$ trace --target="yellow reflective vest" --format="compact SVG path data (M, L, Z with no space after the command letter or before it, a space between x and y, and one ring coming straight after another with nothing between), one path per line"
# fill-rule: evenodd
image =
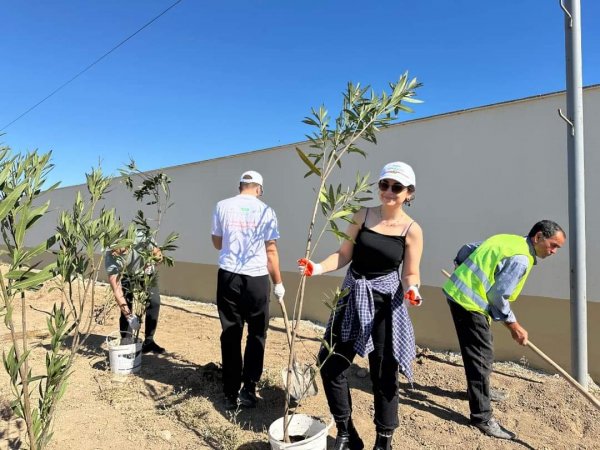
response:
M529 260L528 268L510 296L509 301L515 301L522 289L534 263L534 258L531 254L526 238L522 236L505 234L500 234L489 238L479 245L452 274L443 287L443 291L449 298L462 306L466 310L484 314L490 321L489 308L490 304L487 297L487 293L495 283L495 273L497 265L505 258L517 255L526 255Z

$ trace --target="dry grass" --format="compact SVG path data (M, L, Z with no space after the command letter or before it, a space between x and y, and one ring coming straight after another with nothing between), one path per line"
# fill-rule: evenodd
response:
M172 395L160 402L160 413L174 421L186 424L190 428L197 431L198 435L211 447L226 450L236 450L244 441L246 436L242 433L243 425L238 422L239 410L227 412L227 418L213 416L214 404L209 398L202 396L190 396L190 392L186 390Z

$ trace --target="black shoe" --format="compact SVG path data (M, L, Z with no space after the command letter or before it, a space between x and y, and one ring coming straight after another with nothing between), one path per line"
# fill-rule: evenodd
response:
M257 397L254 389L248 388L245 386L239 391L239 402L241 406L248 408L255 408L257 404Z
M161 354L165 353L165 348L162 347L157 344L156 344L154 340L145 340L143 344L142 345L142 353L146 354L151 352L157 354Z
M515 434L509 431L504 428L497 422L495 418L492 418L487 421L476 423L471 424L477 428L485 434L489 436L501 439L512 440L517 436Z
M501 402L505 401L508 397L509 396L507 392L498 390L491 388L490 389L490 400L496 402Z
M225 396L224 403L224 408L227 410L234 410L238 408L238 401L237 396L233 395L235 396Z
M364 448L364 444L355 428L351 419L343 421L336 421L337 434L334 446L334 450L361 450Z

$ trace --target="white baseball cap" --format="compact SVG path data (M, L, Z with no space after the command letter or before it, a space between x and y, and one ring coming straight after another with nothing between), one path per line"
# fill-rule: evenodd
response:
M411 185L416 187L416 179L415 174L412 168L408 164L401 162L392 162L385 165L381 171L380 175L379 180L386 179L392 179L400 183L405 186L409 186Z
M243 183L256 183L263 187L263 177L258 172L250 170L243 173L240 178L240 182Z

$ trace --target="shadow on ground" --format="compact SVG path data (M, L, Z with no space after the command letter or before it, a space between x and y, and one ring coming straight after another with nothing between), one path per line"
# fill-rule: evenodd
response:
M144 381L145 394L154 401L156 409L168 409L173 412L172 416L183 426L193 432L209 446L215 448L221 448L219 442L214 442L198 425L198 421L202 419L202 414L196 414L192 417L184 411L186 403L196 397L205 399L213 405L211 406L233 425L259 433L268 428L270 424L282 415L285 398L285 392L273 383L265 382L259 392L261 399L257 408L253 409L240 408L235 411L224 410L222 390L222 374L220 365L211 362L205 365L198 365L174 353L168 353L157 355L150 353L142 356L142 370L136 375ZM83 355L93 358L103 355L107 356L92 364L93 368L100 371L109 371L108 358L103 336L91 335L81 349ZM245 443L243 448L267 449L271 447L263 441ZM172 389L164 389L168 385Z

